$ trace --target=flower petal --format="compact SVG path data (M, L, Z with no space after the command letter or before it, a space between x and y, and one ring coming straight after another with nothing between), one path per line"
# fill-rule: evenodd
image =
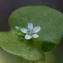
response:
M17 26L14 27L17 29L19 29L19 27Z
M33 24L32 23L28 23L28 29L31 30L33 29Z
M38 38L39 37L38 34L33 34L33 36L32 34L33 38Z
M27 33L25 36L25 39L29 40L30 39L33 37L29 35Z
M25 28L21 28L21 30L23 33L27 33L28 31L29 30Z
M40 31L41 27L39 26L36 27L32 30L36 33Z

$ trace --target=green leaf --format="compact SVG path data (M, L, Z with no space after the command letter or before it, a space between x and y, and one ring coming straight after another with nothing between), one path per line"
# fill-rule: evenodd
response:
M28 7L23 7L18 9L12 13L9 19L9 21L11 29L14 29L15 26L25 27L26 28L28 23L30 22L33 23L34 27L37 26L41 26L41 31L37 34L39 34L39 38L37 40L38 42L36 43L40 43L39 44L42 48L42 50L48 52L46 51L51 51L53 48L54 50L54 48L60 41L63 35L63 15L59 12L50 8L43 6L26 6Z
M17 56L9 53L0 48L0 63L22 63L23 59L23 58Z
M50 8L43 6L26 6L28 7L24 7L20 8L13 12L9 18L10 32L4 32L0 33L0 46L5 50L11 53L19 56L32 61L36 61L42 59L44 61L45 61L45 57L43 52L47 52L52 50L52 48L53 50L55 46L58 45L58 44L63 36L63 15L59 12ZM20 28L24 27L27 28L27 26L29 22L33 23L34 27L36 26L40 26L41 28L40 32L38 33L39 37L40 38L34 39L35 43L33 45L29 40L30 44L27 43L29 42L25 40L24 42L19 40L17 35L15 35L16 29L15 31L15 26L22 27Z
M0 37L0 44L3 49L10 53L15 54L13 55L17 55L21 57L22 57L31 61L36 61L41 59L41 60L45 61L45 56L42 50L37 47L36 46L25 41L22 42L18 40L18 39L13 32L1 32L0 35L1 39Z

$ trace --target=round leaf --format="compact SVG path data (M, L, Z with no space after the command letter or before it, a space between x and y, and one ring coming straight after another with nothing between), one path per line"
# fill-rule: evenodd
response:
M29 43L24 40L23 42L19 41L17 36L15 36L15 34L11 32L3 32L1 33L0 34L0 46L5 50L10 53L15 54L13 55L17 55L24 58L29 60L32 61L42 60L45 61L45 56L42 50L37 47L34 45Z
M38 40L38 42L36 41L42 48L42 50L48 52L46 51L51 51L53 48L54 50L54 48L60 41L63 35L63 15L59 12L50 8L43 6L26 6L28 7L23 7L18 9L12 13L9 19L9 23L12 30L13 28L13 31L15 26L19 26L22 27L27 28L27 24L30 22L33 23L34 27L36 26L40 26L41 28L40 32L38 33L39 37L37 40Z

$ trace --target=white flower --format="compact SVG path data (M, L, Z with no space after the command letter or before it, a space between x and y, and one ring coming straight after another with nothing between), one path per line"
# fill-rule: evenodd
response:
M17 26L14 27L18 30L20 28Z
M38 38L39 37L37 33L38 32L40 31L41 27L39 26L33 28L33 24L32 23L28 23L28 29L26 28L21 28L21 31L26 34L25 37L25 39L30 40L28 39L34 38Z

